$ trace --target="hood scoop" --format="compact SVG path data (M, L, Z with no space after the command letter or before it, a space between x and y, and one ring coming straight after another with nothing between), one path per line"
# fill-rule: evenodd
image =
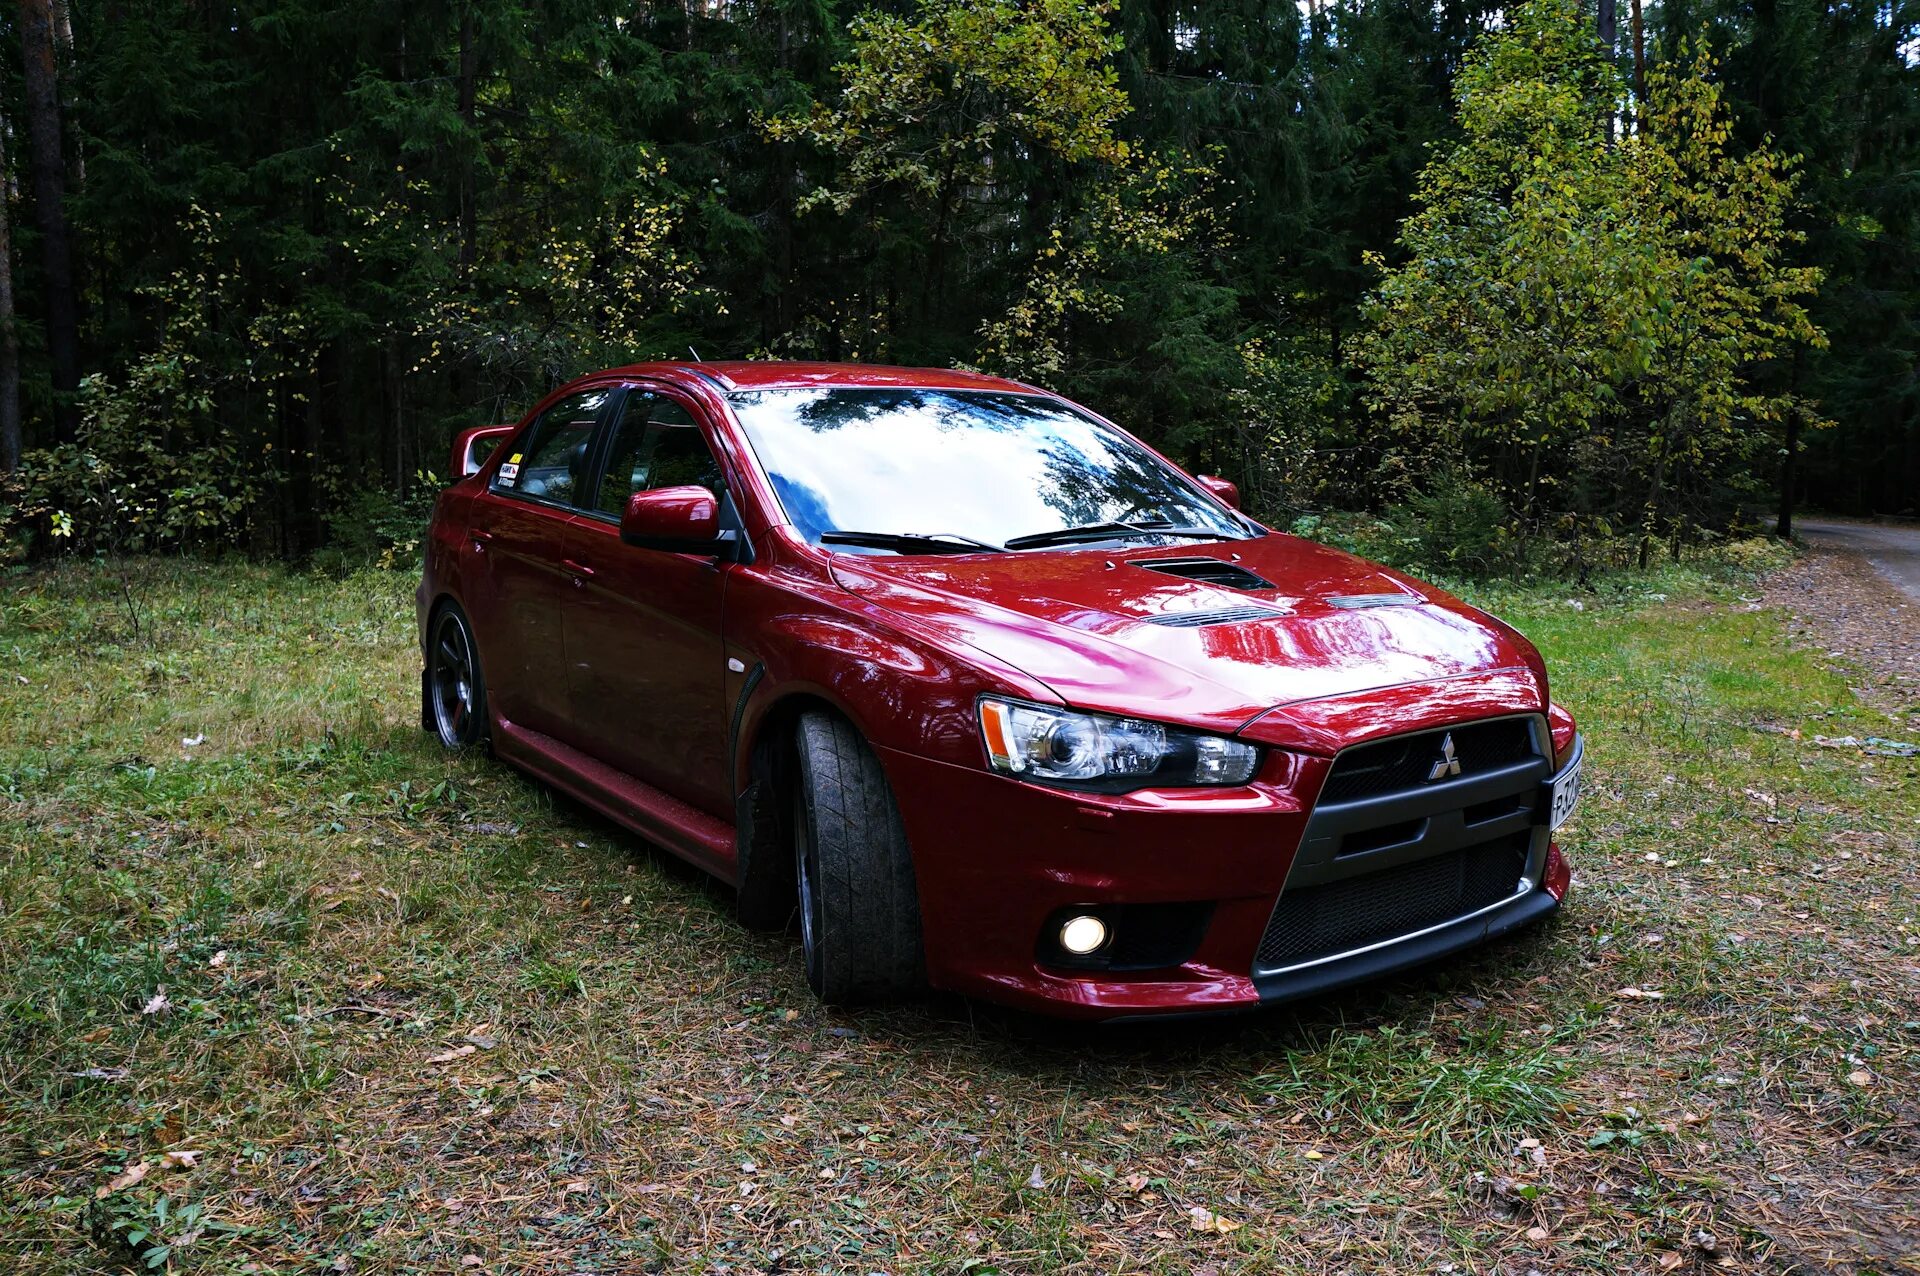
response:
M1130 565L1176 577L1218 587L1240 590L1265 590L1278 588L1272 582L1239 565L1211 557L1187 557L1131 560Z
M1170 628L1196 628L1250 621L1279 619L1292 615L1290 611L1266 606L1247 605L1213 609L1203 609L1167 615L1158 615L1147 619L1147 623Z

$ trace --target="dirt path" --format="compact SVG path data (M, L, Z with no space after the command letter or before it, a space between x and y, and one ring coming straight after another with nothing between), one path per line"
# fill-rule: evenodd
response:
M1920 603L1920 526L1800 520L1795 528L1812 547L1828 551L1853 554L1864 558L1913 600ZM1920 626L1920 616L1913 621Z
M1859 662L1871 679L1861 693L1920 723L1920 528L1850 523L1802 522L1809 551L1798 563L1769 582L1765 602L1789 613L1795 640Z

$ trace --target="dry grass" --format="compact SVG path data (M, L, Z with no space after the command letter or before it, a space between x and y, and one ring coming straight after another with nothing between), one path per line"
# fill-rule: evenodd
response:
M1910 706L1862 704L1824 653L1799 654L1735 586L1674 574L1567 606L1562 595L1516 592L1493 601L1543 644L1590 736L1591 792L1568 837L1579 883L1561 924L1397 982L1243 1020L1154 1030L1065 1030L950 1000L858 1016L821 1010L804 989L792 940L751 935L731 922L724 892L616 829L484 759L443 758L417 729L409 582L386 576L331 582L248 568L139 563L133 570L150 635L135 643L110 574L79 567L12 578L0 601L0 1267L82 1273L156 1263L204 1272L1054 1272L1920 1270L1920 1066L1920 762L1813 745L1812 736L1893 736Z

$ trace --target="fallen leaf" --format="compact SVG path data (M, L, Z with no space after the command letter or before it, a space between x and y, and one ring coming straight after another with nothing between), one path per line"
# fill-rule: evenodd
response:
M1243 1227L1245 1223L1215 1213L1205 1207L1195 1206L1188 1209L1190 1227L1194 1230L1222 1234L1228 1234Z
M1658 1264L1661 1270L1670 1272L1681 1266L1684 1260L1680 1254L1669 1251L1661 1256Z
M96 1190L96 1199L103 1199L113 1193L138 1184L147 1176L153 1166L150 1160L143 1160L138 1163L128 1167L120 1174L111 1179L107 1184Z
M1308 1149L1303 1152L1303 1158L1310 1160L1319 1160L1324 1159L1323 1154L1317 1150L1313 1149Z
M470 1253L463 1256L461 1260L461 1266L469 1268L476 1268L484 1265L484 1261L479 1255Z
M1036 1164L1027 1180L1025 1186L1030 1189L1044 1189L1047 1184L1041 1167Z
M1664 999L1664 993L1658 990L1650 989L1643 989L1632 986L1619 989L1617 995L1624 998L1633 999L1660 1000Z
M171 1008L171 1003L166 995L166 990L163 986L158 988L153 996L143 1005L142 1012L143 1016L151 1016L164 1013Z
M225 950L218 950L209 960L209 967L217 969L223 967L227 964L228 958L228 952Z
M1549 1231L1544 1227L1536 1226L1529 1229L1526 1234L1528 1240L1537 1244L1542 1243L1549 1239L1550 1235Z
M473 1054L478 1048L469 1042L429 1057L424 1061L429 1064L442 1064L452 1062Z
M200 1154L199 1150L177 1150L164 1153L160 1161L161 1169L190 1169L194 1167Z
M1858 1069L1848 1073L1848 1082L1857 1087L1865 1087L1871 1085L1873 1081L1873 1076L1868 1070Z

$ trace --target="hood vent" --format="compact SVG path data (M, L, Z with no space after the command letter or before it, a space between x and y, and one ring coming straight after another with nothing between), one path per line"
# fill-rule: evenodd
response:
M1147 623L1173 628L1195 628L1249 621L1280 619L1292 614L1287 611L1270 607L1249 605L1229 608L1198 610L1148 618Z
M1335 608L1355 610L1397 606L1420 606L1425 600L1415 594L1404 592L1380 593L1332 596L1325 599L1326 603Z
M1224 588L1240 590L1263 590L1277 588L1273 583L1239 565L1218 559L1205 557L1131 560L1131 565L1179 578Z

